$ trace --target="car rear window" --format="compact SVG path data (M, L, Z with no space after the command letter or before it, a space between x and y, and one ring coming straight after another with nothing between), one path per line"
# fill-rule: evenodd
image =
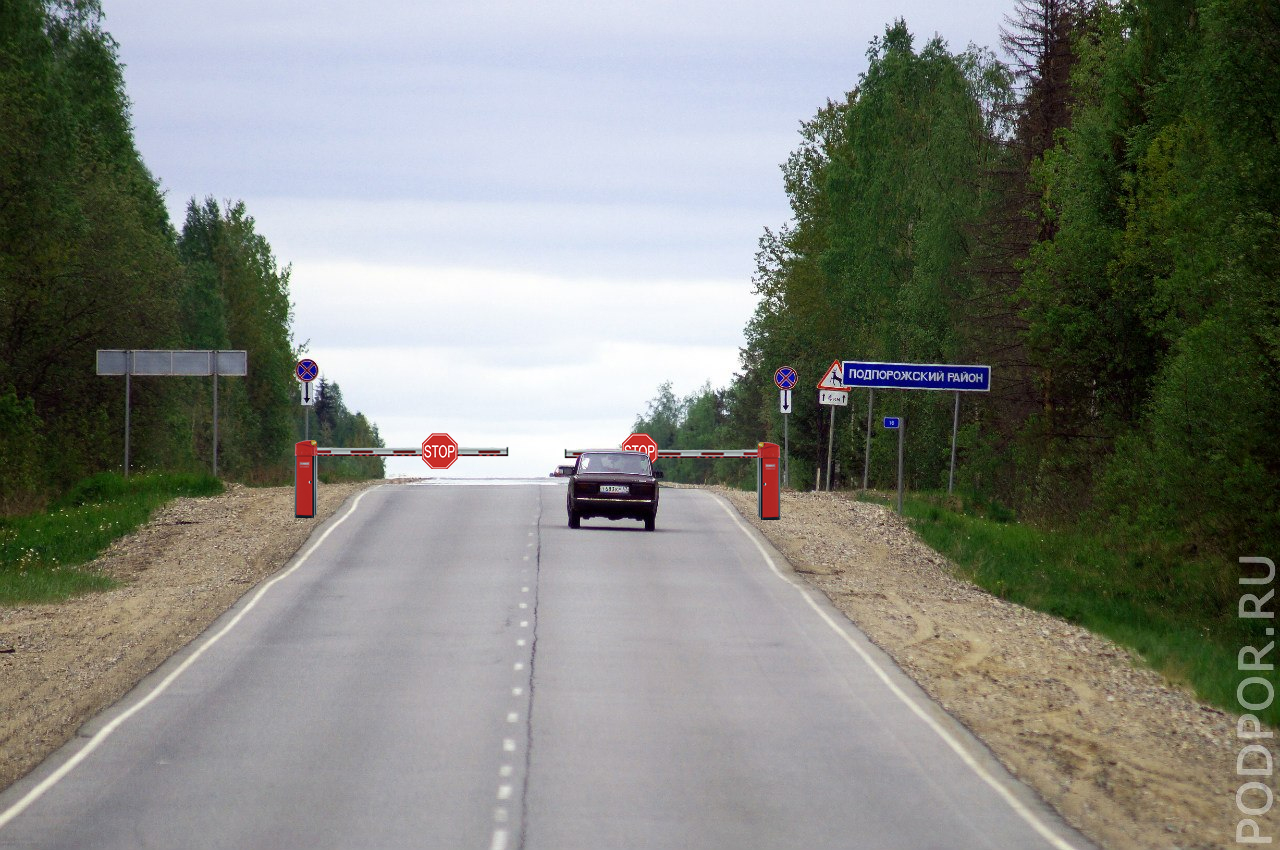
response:
M643 454L631 452L584 454L579 459L578 472L609 472L647 475L651 473L651 467L648 457Z

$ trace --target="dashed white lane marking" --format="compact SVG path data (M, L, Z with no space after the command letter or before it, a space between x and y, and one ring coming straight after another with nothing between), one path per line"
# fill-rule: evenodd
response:
M332 533L352 515L361 501L371 490L365 490L354 499L345 513L314 541L292 566L261 586L251 600L219 631L202 644L169 674L148 694L101 729L75 754L7 810L0 813L0 828L5 826L46 793L80 764L122 725L161 695L206 652L242 621L245 617L273 587L299 570Z
M491 850L506 850L510 835L507 829L499 827L493 831ZM496 796L498 801L509 801L513 795L513 784L509 782L501 782L497 789ZM494 821L499 824L505 824L508 820L508 810L503 806L494 809ZM502 779L510 779L515 771L512 764L502 764L499 769L499 774ZM514 753L516 749L516 741L512 738L503 738L503 752ZM517 724L520 718L519 712L509 711L506 716L506 723ZM522 686L514 686L511 690L513 697L521 697L524 691ZM518 672L524 670L525 665L523 661L515 661L512 669ZM521 638L516 641L516 646L522 648L527 646L527 639ZM522 620L519 624L521 628L529 628L529 620ZM530 586L521 586L521 593L530 593ZM532 554L526 554L521 558L526 563L530 561ZM518 608L527 609L529 604L521 602ZM521 571L522 576L527 576L529 571L527 567ZM529 542L527 547L534 548L535 542ZM527 536L534 537L534 531L530 531Z
M971 769L1009 805L1019 816L1051 845L1058 850L1076 850L1075 846L1054 834L1038 815L1022 803L1007 787L975 760L962 744L898 686L883 668L834 620L813 599L804 587L782 574L767 551L725 499L717 498L718 503L756 547L772 572L798 592L813 610L853 649L881 680L910 710L936 733L960 758Z

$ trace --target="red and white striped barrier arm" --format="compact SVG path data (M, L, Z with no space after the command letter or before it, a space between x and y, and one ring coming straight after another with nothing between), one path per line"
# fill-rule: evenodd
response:
M728 450L688 449L684 450L658 450L657 459L670 458L755 458L759 456L758 449ZM575 458L588 451L603 451L601 450L577 450L565 449L565 458Z
M316 447L317 456L408 456L419 457L423 454L421 447L411 448L336 448ZM459 447L457 454L461 457L508 457L508 448L491 448Z

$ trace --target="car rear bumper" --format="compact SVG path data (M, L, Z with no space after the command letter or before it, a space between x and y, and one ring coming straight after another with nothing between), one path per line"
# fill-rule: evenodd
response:
M640 519L656 514L656 504L653 500L642 498L592 497L578 496L573 501L573 508L580 516L617 517L630 517Z

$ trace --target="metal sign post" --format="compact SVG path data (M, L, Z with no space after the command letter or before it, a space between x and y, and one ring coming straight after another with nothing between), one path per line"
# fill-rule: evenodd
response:
M955 394L955 399L953 417L953 429L948 486L948 495L952 494L954 479L959 410L960 404L960 394L957 390Z
M130 464L131 404L131 380L132 352L126 352L125 385L125 422L124 445L124 462L123 475L127 479L129 474ZM102 374L100 365L98 374Z
M212 456L212 475L217 478L219 440L218 427L219 420L218 413L218 392L219 388L218 369L215 357L214 359L212 381L212 392L213 405L212 409L213 419Z
M780 390L780 410L783 417L784 435L782 470L782 482L785 487L789 485L788 457L789 453L789 418L792 408L792 390Z
M309 410L316 405L316 394L313 390L312 382L309 381L300 383L300 393L301 403L304 413L304 440L309 440Z
M897 508L899 515L903 515L904 474L904 446L905 424L905 417L902 417L902 421L898 428L898 475Z
M789 415L792 409L792 399L791 392L798 380L798 373L792 366L783 366L775 371L774 380L780 391L780 402L781 412L783 416L784 436L782 470L782 480L783 486L789 486L789 436L788 431Z
M828 443L828 450L826 462L826 484L825 489L829 492L831 488L831 476L832 456L834 433L835 405L830 408Z
M898 469L897 492L897 510L901 516L903 509L903 502L904 480L903 474L904 468L904 450L903 446L905 427L905 417L884 417L883 426L887 429L894 429L898 431Z
M870 451L872 431L872 413L874 405L874 388L869 390L864 459L864 463L862 483L862 490L864 491L868 489Z

